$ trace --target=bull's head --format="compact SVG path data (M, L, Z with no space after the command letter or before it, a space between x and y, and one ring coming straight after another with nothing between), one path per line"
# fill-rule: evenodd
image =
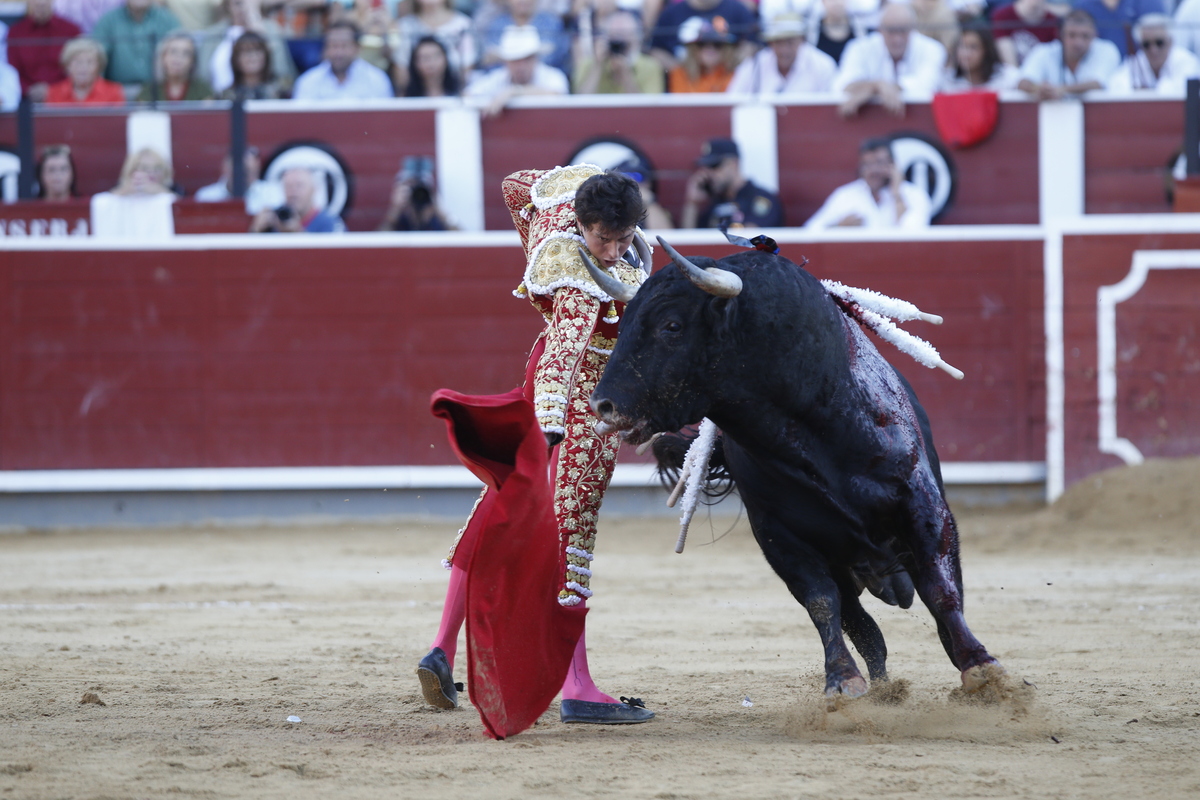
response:
M590 259L583 258L597 284L614 299L628 303L622 321L618 341L605 372L591 399L591 406L605 428L619 431L631 443L645 442L656 431L676 430L703 417L712 399L708 387L718 352L714 339L730 301L742 291L742 280L737 274L711 265L703 268L689 261L659 236L658 240L678 269L664 269L647 280L639 290L621 283L592 265ZM686 276L690 284L679 279Z

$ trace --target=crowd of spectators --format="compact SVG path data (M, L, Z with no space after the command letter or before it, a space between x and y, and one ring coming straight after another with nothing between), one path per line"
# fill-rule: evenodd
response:
M12 109L23 95L46 104L196 101L219 98L310 100L462 96L484 98L488 114L502 113L508 99L527 93L641 94L696 92L829 95L847 116L874 102L900 115L906 102L926 101L935 93L1019 88L1038 100L1074 96L1095 90L1179 95L1186 79L1200 73L1200 0L742 0L28 0L26 15L12 24L0 64L0 109Z
M476 97L487 116L502 115L513 98L526 95L706 93L825 96L849 117L871 103L902 116L907 103L928 101L938 93L1018 90L1037 100L1076 98L1093 91L1182 97L1188 78L1200 77L1200 0L689 0L27 0L26 13L7 30L0 22L0 110L13 110L23 96L38 104L164 103L224 99L365 100L396 97ZM778 198L742 177L735 143L712 139L687 186L681 225L783 224ZM928 224L928 210L895 173L890 151L869 141L861 154L859 180L838 190L810 225ZM339 231L341 222L322 212L312 173L289 168L277 184L260 180L258 154L252 148L245 163L254 231ZM381 230L440 230L450 226L431 198L422 168L397 177ZM75 175L69 148L46 148L39 166L39 189L48 200L69 196ZM144 152L111 195L145 194L146 179L159 169ZM229 198L232 170L227 158L218 181L202 190L203 200ZM654 208L651 178L637 177ZM642 176L645 165L632 164L627 174ZM662 226L673 222L660 206Z

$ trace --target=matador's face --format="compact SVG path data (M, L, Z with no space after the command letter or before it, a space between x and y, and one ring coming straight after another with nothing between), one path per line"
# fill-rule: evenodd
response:
M631 228L623 232L611 231L597 224L592 226L580 226L587 248L600 262L601 266L607 269L612 268L632 246L635 229Z

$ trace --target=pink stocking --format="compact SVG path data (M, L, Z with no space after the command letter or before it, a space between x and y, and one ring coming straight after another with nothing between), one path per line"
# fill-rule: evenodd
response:
M587 657L585 638L585 634L579 637L562 691L562 699L579 700L606 703L617 703L616 699L604 693L597 688L590 674Z
M440 647L444 652L452 669L455 659L459 633L465 619L465 593L467 574L465 570L453 565L444 604L441 622L437 635L431 647Z

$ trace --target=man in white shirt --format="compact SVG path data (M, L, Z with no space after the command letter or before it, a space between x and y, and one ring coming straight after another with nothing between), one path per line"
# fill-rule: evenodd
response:
M761 36L768 45L739 65L725 92L733 94L762 94L829 93L837 70L837 65L833 58L805 42L806 26L798 14L780 14L772 19Z
M939 42L915 31L916 16L911 6L894 2L886 4L880 17L880 30L865 37L854 39L847 45L842 57L839 71L833 83L833 92L845 95L840 110L843 116L853 116L868 101L877 100L892 114L903 116L906 102L930 101L937 88L947 57L945 47Z
M1162 96L1180 98L1185 97L1188 78L1200 78L1200 59L1184 48L1174 46L1170 17L1163 14L1153 13L1143 15L1133 29L1134 39L1139 48L1135 54L1127 58L1107 83L1108 92L1127 95L1145 91Z
M246 214L255 215L266 209L274 208L283 205L285 200L282 188L278 183L261 180L261 162L258 149L254 146L245 149L243 161L246 187L244 197ZM233 199L232 191L233 175L231 155L227 154L222 159L221 180L197 189L193 199L199 202L223 202Z
M347 20L340 20L328 26L324 38L323 61L298 77L293 88L293 100L323 100L393 98L393 88L386 73L358 57L360 33L357 26Z
M540 57L543 47L537 28L531 25L507 27L501 37L498 51L504 62L503 67L483 74L468 85L464 93L465 97L491 98L482 114L489 117L498 115L514 97L529 95L564 95L570 92L567 77L562 71L541 62Z
M1116 46L1104 39L1098 39L1094 19L1084 10L1074 9L1063 18L1060 40L1035 46L1021 66L1018 88L1039 100L1054 100L1066 97L1078 97L1089 91L1103 89L1120 64L1121 56Z
M894 161L890 140L886 138L872 138L862 142L859 153L859 179L836 189L804 226L808 229L825 229L835 227L918 229L928 227L931 220L931 199L919 188L903 179Z

